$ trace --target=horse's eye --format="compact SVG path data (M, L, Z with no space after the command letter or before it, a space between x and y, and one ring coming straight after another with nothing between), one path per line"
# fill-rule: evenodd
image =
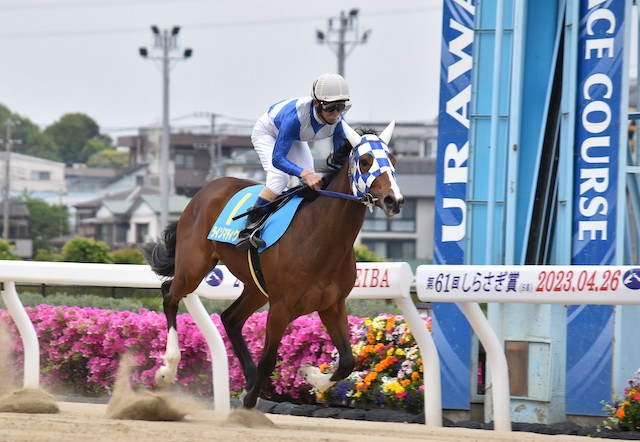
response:
M359 168L361 172L367 172L371 166L372 164L372 160L369 155L363 155L359 160Z

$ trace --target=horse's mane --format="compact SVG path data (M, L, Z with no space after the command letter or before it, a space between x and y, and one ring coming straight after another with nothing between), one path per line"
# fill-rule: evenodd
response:
M325 165L320 167L318 171L322 175L323 183L323 189L327 187L331 181L335 178L343 167L349 167L345 165L353 148L347 140L345 140L336 152L330 153L327 158ZM355 130L359 135L363 136L367 134L371 134L378 135L378 132L372 128L360 128ZM341 164L341 167L336 167L335 164Z

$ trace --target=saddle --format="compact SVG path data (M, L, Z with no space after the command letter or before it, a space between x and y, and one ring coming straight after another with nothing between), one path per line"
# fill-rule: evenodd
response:
M305 199L317 196L313 190L305 186L299 186L286 191L272 202L261 208L266 208L269 213L258 228L261 232L261 238L266 242L265 246L258 249L260 253L275 243L284 234L295 214L301 202ZM239 233L244 227L244 217L249 214L258 195L264 186L260 184L243 189L234 195L225 206L213 225L207 237L210 240L235 244L237 243Z

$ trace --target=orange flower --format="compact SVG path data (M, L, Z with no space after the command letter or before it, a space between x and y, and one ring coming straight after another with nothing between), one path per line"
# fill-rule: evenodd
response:
M386 326L386 330L390 333L393 329L395 325L395 316L390 316L387 320Z
M420 379L420 374L417 372L412 372L411 376L411 380L414 381L416 381Z
M368 374L367 375L364 380L365 385L370 386L373 381L377 378L377 372L373 371L375 372L371 372Z
M616 416L620 419L623 419L625 416L624 407L620 407L616 412Z

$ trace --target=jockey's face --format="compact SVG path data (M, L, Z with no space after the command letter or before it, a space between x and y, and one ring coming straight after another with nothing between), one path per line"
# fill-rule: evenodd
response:
M322 117L327 123L332 125L337 123L342 115L342 111L340 111L336 109L332 112L324 111L326 110L321 110Z
M337 123L344 112L346 107L344 102L338 102L326 103L314 100L317 116L318 115L323 122L332 125Z

